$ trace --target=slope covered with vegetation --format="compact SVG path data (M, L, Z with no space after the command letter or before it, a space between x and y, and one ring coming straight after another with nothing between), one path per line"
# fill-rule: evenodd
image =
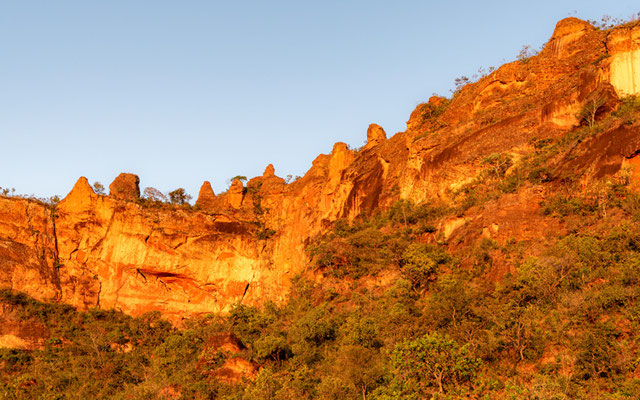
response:
M467 398L596 399L636 398L640 393L638 331L640 320L640 196L631 190L627 172L583 186L577 176L557 176L552 166L568 151L599 132L610 122L637 117L637 102L631 98L609 119L578 130L558 140L533 143L537 151L514 165L507 155L496 154L484 159L485 173L453 195L451 202L429 202L418 206L402 200L383 212L350 223L340 220L328 233L315 239L308 249L314 263L296 279L288 301L280 306L269 302L260 308L237 305L228 316L211 315L185 321L178 330L155 313L135 318L113 311L93 310L81 313L68 306L41 303L10 291L0 293L4 321L30 326L42 342L32 350L0 349L0 392L4 398L61 398L378 399ZM534 241L513 238L501 244L487 237L445 239L436 228L449 218L480 213L505 195L535 189L548 192L538 209L539 215L563 228ZM255 372L235 380L221 379L216 372L234 357L249 361ZM247 348L233 353L211 345L210 337L231 331Z

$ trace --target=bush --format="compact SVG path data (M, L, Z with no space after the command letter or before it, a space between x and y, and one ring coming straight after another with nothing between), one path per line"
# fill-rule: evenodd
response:
M618 361L617 357L620 350L617 341L617 337L619 334L614 326L606 324L599 324L585 333L578 345L578 352L576 362L576 366L579 376L584 379L610 377L621 372L621 366Z
M532 169L528 176L529 181L536 184L551 182L553 179L553 175L550 169L543 166Z
M583 106L581 110L576 116L580 123L586 123L591 129L595 125L596 119L599 113L606 102L606 98L600 93L596 92L591 94Z
M105 188L100 182L96 181L93 185L93 189L96 194L103 195L105 192Z
M579 215L583 216L588 215L592 215L598 211L598 204L579 197L570 196L557 195L544 200L541 205L541 212L545 215L550 215L560 217L564 217L572 215Z
M617 109L614 111L613 115L618 118L620 118L625 125L630 125L634 123L637 119L636 113L640 110L640 96L628 96L621 99Z
M424 396L432 392L431 388L436 387L441 393L473 379L482 361L471 355L468 344L460 346L447 335L434 333L425 335L413 340L408 340L396 345L391 357L395 372L394 379L403 394L417 393Z
M436 105L433 103L425 103L421 105L420 113L423 120L431 120L437 118L445 112L451 101L447 99L440 102Z
M414 243L409 245L403 254L401 262L401 270L404 277L411 282L414 288L419 288L424 286L431 278L439 266L446 263L450 260L450 256L444 251L436 246L426 244Z
M504 176L507 171L513 164L513 162L508 154L494 153L482 159L482 164L487 166L486 173L489 177L496 178L500 178Z
M278 334L269 334L261 336L254 342L253 352L256 357L261 360L270 360L278 362L285 360L292 356L292 351L288 344L284 333Z

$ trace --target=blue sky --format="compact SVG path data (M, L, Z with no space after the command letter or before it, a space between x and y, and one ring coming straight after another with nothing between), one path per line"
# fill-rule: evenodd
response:
M66 195L80 175L107 186L120 171L139 174L142 187L152 186L166 192L182 186L195 197L202 182L210 179L216 192L225 190L232 175L259 176L267 164L274 163L277 176L303 175L318 154L330 152L333 143L341 140L355 147L363 144L368 123L379 123L390 135L405 129L405 123L414 107L434 93L449 95L456 77L475 74L479 67L497 66L514 59L524 44L539 48L550 36L557 21L571 15L586 19L598 19L604 14L623 18L640 11L637 1L459 1L455 2L405 1L219 1L4 1L0 6L0 114L0 187L15 187L18 193L41 196Z

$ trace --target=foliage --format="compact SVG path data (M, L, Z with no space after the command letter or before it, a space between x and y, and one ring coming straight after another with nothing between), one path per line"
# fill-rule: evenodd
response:
M591 94L584 104L582 109L576 116L579 122L587 124L589 128L593 128L595 124L598 114L606 102L606 98L600 92L596 92Z
M610 377L620 372L622 366L618 363L617 356L620 350L617 341L618 333L616 328L610 324L597 324L592 330L588 331L578 343L578 351L576 363L577 367L577 371L580 376L587 379L593 378Z
M162 192L155 188L151 187L146 187L143 191L143 198L153 202L166 202L167 198Z
M95 183L94 181L93 188L95 193L101 195L105 194L105 188L100 182L96 181Z
M611 29L617 26L623 26L627 24L631 24L637 22L640 18L640 12L633 14L627 18L615 18L608 15L604 15L598 20L587 20L589 23L598 29L606 30Z
M190 196L183 188L180 188L168 193L170 203L176 205L182 205L189 202L191 200L192 196Z
M13 196L15 193L15 188L4 188L0 187L0 194L3 196Z
M243 175L237 175L230 178L228 179L229 183L231 183L235 181L236 180L242 181L243 182L247 181L247 177Z
M454 95L458 93L462 90L463 87L472 82L470 78L464 75L459 77L455 78L454 83L454 90L451 91L455 94Z
M432 102L420 104L420 115L423 120L434 120L441 116L445 112L448 107L450 103L450 99L444 99L436 104Z
M637 117L636 113L640 110L640 97L635 95L627 96L620 99L620 102L617 108L613 113L613 116L621 120L623 125L631 125L636 121Z
M525 64L529 62L531 58L537 55L538 51L531 49L533 48L529 45L524 45L521 49L519 53L516 58L519 62Z
M404 341L396 346L392 354L392 362L395 372L394 381L402 394L412 394L416 393L423 396L431 392L431 388L436 387L439 392L443 392L470 380L474 378L481 361L471 355L468 344L460 346L448 336L435 333L425 335L416 339Z
M284 304L265 303L261 308L237 304L226 317L205 317L185 322L181 329L176 329L154 312L135 319L114 311L94 310L79 312L68 306L42 303L10 290L0 290L0 302L7 317L44 328L47 338L43 350L0 350L0 395L6 398L38 398L40 393L54 393L62 398L160 398L168 386L187 398L256 399L280 398L323 399L457 398L480 397L503 399L542 395L552 398L607 398L604 393L619 393L619 398L633 398L638 388L631 377L638 363L635 328L640 324L640 230L633 223L609 228L597 234L573 233L551 239L537 255L524 257L501 282L487 284L486 273L470 268L477 263L490 265L492 252L505 251L496 243L486 240L455 255L443 247L418 240L429 233L413 233L415 227L441 212L439 207L397 203L388 212L354 224L337 223L331 238L348 247L369 246L370 234L382 253L387 245L379 237L404 236L406 241L390 260L392 264L377 268L395 270L398 277L389 284L371 286L369 269L346 286L343 280L326 277L321 286L303 278L292 279L292 290ZM243 357L261 367L255 380L236 385L217 382L206 373L219 367L230 357ZM248 347L242 354L234 355L205 347L209 337L219 332L232 332ZM419 280L405 270L417 266Z
M418 288L424 286L437 270L438 266L447 263L451 258L446 252L434 245L415 243L411 243L404 252L401 259L402 273L405 278L412 283L413 287Z
M507 171L513 164L512 160L510 156L506 154L497 153L493 153L488 156L482 159L482 164L487 167L487 174L491 177L496 178L500 178L504 176Z
M574 196L555 195L544 200L541 205L542 206L541 211L544 215L552 215L561 217L565 217L571 215L579 215L583 216L595 213L598 209L597 203L594 203L592 199L587 199Z
M255 237L259 240L267 240L277 233L276 231L266 226L267 215L271 212L268 207L263 207L262 202L263 198L262 189L262 181L258 181L256 184L250 185L246 188L246 192L250 198L253 204L253 213L255 219L251 222L256 226Z

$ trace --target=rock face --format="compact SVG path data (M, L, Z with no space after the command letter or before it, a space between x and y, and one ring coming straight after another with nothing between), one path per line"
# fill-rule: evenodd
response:
M140 196L139 182L140 182L138 175L127 173L120 173L116 179L109 185L110 195L119 199L133 201L137 200Z
M62 296L62 287L57 268L58 257L55 240L56 236L53 221L53 212L49 209L36 202L12 198L0 198L0 287L19 290L35 295L42 299L60 300Z
M214 192L209 181L205 181L202 185L200 189L196 203L196 205L205 210L212 210L216 208L217 204L217 200Z
M379 144L387 139L386 134L383 128L376 124L370 124L367 131L367 146L373 146Z
M239 179L235 179L232 183L227 193L228 204L233 208L237 209L241 207L244 198L245 192L243 183Z
M611 55L610 66L610 81L619 95L623 96L640 94L640 26L637 25L633 26L624 26L616 29L607 36L607 46Z
M367 145L359 151L350 150L345 143L336 143L330 154L320 154L303 177L287 185L270 164L262 175L248 181L246 187L236 179L227 192L215 196L208 182L203 183L197 202L200 210L152 206L131 201L139 198L138 177L121 173L110 186L111 196L97 196L83 177L55 209L25 199L0 198L0 286L21 290L40 299L61 301L81 307L116 308L135 315L156 309L177 320L190 314L226 311L234 303L259 304L268 299L279 301L286 295L292 276L304 269L308 260L305 248L314 237L340 218L352 219L387 207L400 198L420 203L447 197L483 171L482 158L495 153L506 153L516 160L535 151L532 141L559 138L580 123L575 115L596 96L604 96L608 113L622 94L637 92L638 25L620 27L608 31L596 30L585 22L572 18L560 21L552 37L541 53L526 60L509 63L474 83L465 86L451 100L435 97L415 108L404 131L387 138L383 128L372 123L367 132ZM593 135L557 161L554 172L573 171L596 177L617 173L623 166L636 165L640 147L640 124L635 122ZM507 237L519 229L504 219L501 209L514 209L530 221L525 232L532 237L544 234L545 225L536 218L539 193L517 193L490 207L492 214L470 220L467 215L441 224L439 233L452 239L466 229L474 229L487 237Z

